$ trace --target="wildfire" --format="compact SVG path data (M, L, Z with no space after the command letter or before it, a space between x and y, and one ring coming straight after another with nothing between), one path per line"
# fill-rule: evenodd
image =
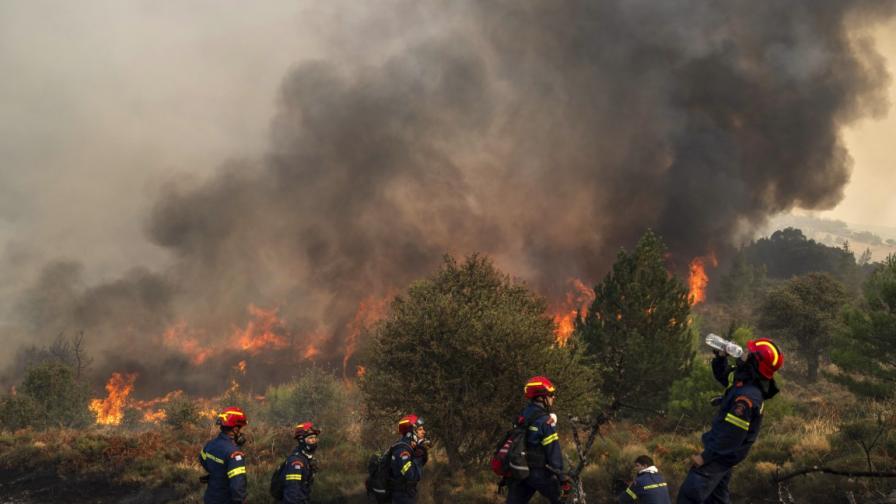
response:
M308 345L302 355L305 360L310 360L317 356L320 352L313 343Z
M358 365L356 369L356 375L359 379L360 378L364 377L366 374L366 367L361 365Z
M248 310L254 319L249 321L244 329L237 329L234 334L235 339L241 349L251 354L255 354L265 348L282 349L289 346L288 341L274 331L283 331L284 323L277 315L277 308L266 310L250 304Z
M116 372L112 374L105 387L109 395L104 399L92 399L88 408L96 415L96 423L104 425L119 425L124 417L124 408L127 397L133 389L137 374L133 373L124 375Z
M689 296L690 304L693 306L705 301L706 295L706 287L708 286L709 280L705 267L708 261L714 267L718 267L718 261L713 251L706 256L700 256L696 257L690 262L689 269L689 277L688 281L689 287Z
M382 298L370 296L361 301L353 319L348 325L349 333L347 337L345 351L343 358L343 376L346 376L349 362L350 359L356 350L358 341L363 330L383 318L388 306L389 296Z
M557 345L561 347L565 345L572 334L574 330L574 320L580 314L584 317L587 313L588 308L593 302L595 298L595 294L593 290L589 288L579 279L571 279L567 282L570 284L571 290L567 292L565 301L555 312L553 318L555 326L554 334Z
M163 335L163 341L165 345L177 349L182 353L189 356L191 361L195 365L200 365L208 359L212 354L212 347L206 343L202 333L196 331L189 327L186 322L181 321L166 329Z
M245 375L247 367L247 364L245 360L241 360L238 364L234 366L234 370L238 372L239 374L244 375Z

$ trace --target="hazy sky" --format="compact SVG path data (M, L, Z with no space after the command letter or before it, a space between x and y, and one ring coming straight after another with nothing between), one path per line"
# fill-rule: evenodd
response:
M0 180L0 280L0 295L45 260L61 257L81 258L93 279L109 279L136 263L153 267L164 263L162 251L144 239L144 220L161 184L174 180L186 184L210 174L222 161L234 158L257 158L264 150L282 76L297 62L318 57L350 57L357 49L359 25L351 21L371 14L329 3L284 1L246 2L211 0L180 2L138 1L72 2L29 0L0 2ZM883 225L896 223L896 202L891 189L896 183L896 114L859 123L845 132L856 166L843 203L824 215L854 222ZM896 22L878 30L876 40L889 59L890 74L896 74ZM414 26L395 26L394 31L413 32ZM896 102L896 85L889 94Z
M821 215L831 218L835 218L854 223L882 226L896 227L896 174L896 106L896 22L891 22L876 30L875 37L880 51L887 59L888 70L894 82L891 82L889 93L891 110L887 116L876 120L867 119L847 128L844 133L855 163L851 181L845 191L844 200L834 209Z

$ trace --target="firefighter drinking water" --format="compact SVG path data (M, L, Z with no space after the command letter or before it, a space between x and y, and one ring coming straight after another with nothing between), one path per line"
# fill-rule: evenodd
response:
M726 351L716 346L712 367L715 378L728 388L719 400L719 411L712 423L711 429L702 436L704 451L692 457L693 464L679 491L677 500L678 504L726 504L731 502L728 489L732 468L744 459L757 438L761 426L764 402L778 393L778 389L773 378L776 371L780 369L784 361L783 355L775 344L766 337L747 342L747 351L737 360L734 366L729 365Z

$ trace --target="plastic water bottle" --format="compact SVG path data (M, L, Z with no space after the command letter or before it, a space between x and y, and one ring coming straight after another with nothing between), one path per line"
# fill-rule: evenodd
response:
M743 349L735 343L727 340L715 334L711 333L705 337L705 343L711 347L725 352L735 358L740 358L743 353Z

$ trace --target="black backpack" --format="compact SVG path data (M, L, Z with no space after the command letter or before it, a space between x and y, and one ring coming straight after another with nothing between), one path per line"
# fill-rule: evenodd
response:
M372 454L368 462L368 478L365 484L369 496L375 498L375 502L380 503L387 503L391 502L391 496L392 488L390 475L391 461L391 455L396 447L403 443L400 442L393 445L381 455Z
M501 440L496 447L490 464L493 471L497 475L507 479L522 480L528 478L530 465L534 459L538 459L537 454L527 454L526 437L529 425L542 416L534 418L524 418L502 436Z
M271 496L279 501L283 499L284 495L285 477L284 472L286 465L286 460L271 474L270 489Z

